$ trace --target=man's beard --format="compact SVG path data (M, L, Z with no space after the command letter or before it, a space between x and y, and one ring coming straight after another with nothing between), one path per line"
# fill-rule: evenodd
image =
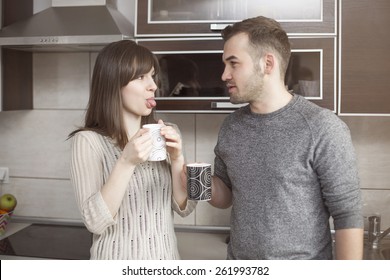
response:
M264 84L264 74L260 71L255 71L241 90L242 91L238 91L238 87L236 94L231 94L230 97L230 102L234 104L250 103L251 102L256 100L263 94Z

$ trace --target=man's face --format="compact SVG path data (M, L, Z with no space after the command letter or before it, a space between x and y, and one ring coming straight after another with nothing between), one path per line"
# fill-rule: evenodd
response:
M254 62L250 54L250 48L247 34L243 33L239 33L228 40L224 46L223 61L226 66L222 75L222 79L227 85L230 97L230 101L235 104L251 102L256 100L261 94L263 90L263 79L264 75L260 69L260 61ZM253 64L257 62L257 65Z

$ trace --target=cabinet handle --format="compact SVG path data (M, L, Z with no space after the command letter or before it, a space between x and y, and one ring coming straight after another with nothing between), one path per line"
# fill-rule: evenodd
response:
M220 31L224 29L225 27L229 25L230 24L218 24L212 23L214 24L210 24L210 30L215 31Z
M211 102L211 108L216 109L237 109L241 107L245 106L249 103L237 104L233 104L229 102Z

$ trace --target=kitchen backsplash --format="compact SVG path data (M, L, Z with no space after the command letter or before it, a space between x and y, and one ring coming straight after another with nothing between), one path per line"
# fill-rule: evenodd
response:
M0 166L9 167L10 173L10 184L2 184L2 192L12 192L18 199L18 207L14 213L15 217L41 219L81 223L81 219L76 205L72 187L69 180L69 167L70 145L66 135L82 123L84 112L88 99L90 78L96 53L35 53L33 59L34 109L26 111L12 111L0 112ZM382 213L382 229L390 225L390 117L349 116L342 118L350 127L359 162L359 167L364 203L364 214ZM188 162L200 161L213 163L213 151L220 125L227 114L158 114L157 118L176 123L182 131L185 153ZM175 223L196 226L229 226L230 209L221 210L212 207L206 202L201 202L194 213L185 219L175 216Z

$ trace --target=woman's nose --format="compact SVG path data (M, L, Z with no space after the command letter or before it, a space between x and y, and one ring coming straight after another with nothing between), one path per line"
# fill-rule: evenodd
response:
M153 80L155 79L152 79L150 84L149 89L150 90L154 92L157 90L157 85L155 81Z

